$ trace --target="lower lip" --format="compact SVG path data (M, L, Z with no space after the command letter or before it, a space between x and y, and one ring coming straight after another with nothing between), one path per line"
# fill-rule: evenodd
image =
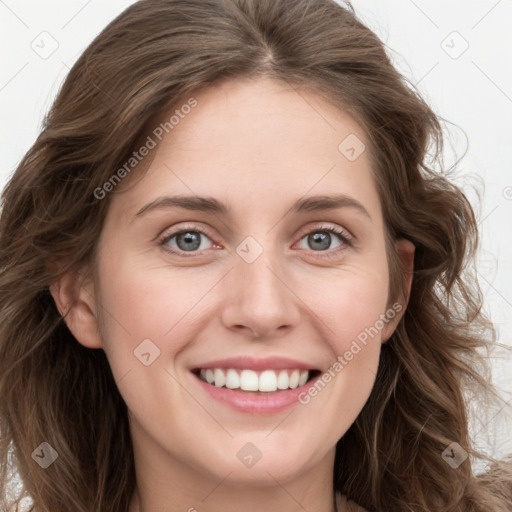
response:
M192 373L195 379L203 390L210 396L215 399L226 404L237 411L247 413L262 415L279 413L289 408L294 405L300 404L299 399L299 395L306 392L316 381L321 375L319 374L302 386L292 389L268 393L254 394L250 394L234 390L224 387L217 387L202 380L196 375Z

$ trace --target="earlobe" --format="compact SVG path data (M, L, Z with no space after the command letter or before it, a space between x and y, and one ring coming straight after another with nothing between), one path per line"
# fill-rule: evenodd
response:
M396 241L396 249L404 271L405 303L399 303L400 311L394 316L392 320L387 323L382 331L381 343L384 343L389 339L395 330L407 307L408 302L412 286L414 267L414 263L415 245L410 241L406 239L400 239Z
M68 328L79 343L89 348L102 348L102 342L98 330L95 304L94 303L94 290L91 283L87 284L78 282L78 275L69 273L61 277L50 286L50 290L58 310L61 315L64 319Z

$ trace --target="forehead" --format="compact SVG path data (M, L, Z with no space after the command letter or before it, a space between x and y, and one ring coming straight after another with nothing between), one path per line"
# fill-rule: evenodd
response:
M354 118L327 102L319 95L292 87L286 83L267 78L230 80L201 90L178 100L172 110L162 113L147 132L156 144L146 162L149 167L142 179L115 196L112 207L118 215L133 216L143 203L165 194L214 196L229 204L237 203L246 209L270 206L272 202L282 205L307 194L314 195L332 192L349 193L356 196L366 195L366 201L378 202L370 167L365 134ZM193 104L192 97L196 105L192 108L179 107Z

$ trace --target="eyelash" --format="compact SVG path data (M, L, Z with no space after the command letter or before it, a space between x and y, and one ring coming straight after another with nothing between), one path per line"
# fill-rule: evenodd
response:
M326 226L316 227L301 234L299 240L312 233L321 232L337 234L343 243L340 247L326 251L311 251L322 253L320 254L312 256L316 258L332 258L338 255L339 252L353 246L353 236L347 231L332 225L328 225ZM188 254L184 251L178 251L165 246L171 239L180 234L188 232L197 232L211 239L213 237L206 230L192 226L187 226L176 231L169 233L165 233L159 241L159 245L163 247L164 250L170 253L179 255L183 257L193 257L202 251L193 251Z

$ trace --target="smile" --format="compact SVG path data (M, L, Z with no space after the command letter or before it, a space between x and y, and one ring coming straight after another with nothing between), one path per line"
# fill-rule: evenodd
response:
M224 387L230 389L251 392L261 392L266 393L294 389L305 384L318 372L298 369L281 369L277 370L269 369L261 371L257 371L250 369L242 369L204 368L198 369L194 372L201 380L218 388Z
M271 369L256 370L239 368L221 368L212 366L208 368L197 368L191 371L195 382L205 396L239 413L262 416L276 414L300 404L299 397L321 377L321 370L291 368Z

